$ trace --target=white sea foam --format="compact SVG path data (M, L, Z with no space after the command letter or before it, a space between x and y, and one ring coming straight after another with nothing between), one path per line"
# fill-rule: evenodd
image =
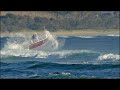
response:
M2 38L6 36L0 35L0 38Z
M109 36L118 36L116 37L120 36L120 35L116 35L110 34L112 35L106 35Z
M75 37L87 38L95 38L95 36L77 36Z
M71 73L67 72L62 72L62 75L71 75Z
M60 37L65 38L69 38L71 36L57 36Z
M120 60L120 55L116 54L113 54L112 53L108 54L100 55L98 58L98 60Z
M60 37L67 38L72 37L76 37L87 38L95 38L97 36L58 36Z
M19 51L17 50L2 50L1 53L1 57L4 58L12 56L21 57L29 57L42 58L46 58L47 57L47 53L41 51L37 52L39 51L26 50L22 51L24 50Z
M49 75L55 75L53 76L60 75L67 76L72 74L68 72L55 72L53 73L49 73Z

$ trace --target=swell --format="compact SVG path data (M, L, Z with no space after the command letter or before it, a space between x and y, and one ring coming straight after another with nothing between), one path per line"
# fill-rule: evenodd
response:
M113 70L113 73L116 69L117 71L114 73L117 75L118 75L118 71L120 67L120 64L96 64L98 65L90 64L66 64L50 63L50 62L48 63L36 61L26 61L24 62L6 64L8 63L2 63L1 61L2 66L1 71L2 75L1 73L1 78L21 78L40 79L40 78L43 79L60 79L64 78L62 79L68 78L66 79L85 78L114 78L114 77L104 76L104 77L97 75L99 76L94 76L94 74L91 74L92 71L93 72L95 72L99 70L99 71L103 73L100 75L104 74L104 70L108 70L109 73L109 70ZM7 64L8 68L7 68L3 68L6 67ZM119 78L118 76L115 76L116 79L117 77ZM89 74L86 73L89 72L91 73ZM84 71L87 71L85 74ZM12 66L12 68L9 68L10 67Z
M64 64L50 63L39 63L32 65L26 68L29 69L42 68L46 69L44 68L49 69L53 69L58 68L56 69L70 70L97 70L110 69L111 68L112 69L116 68L120 68L120 64L96 64L98 65L90 64Z
M2 74L7 73L7 74L11 73L22 74L22 73L33 74L36 70L44 74L45 74L46 71L48 72L46 74L51 73L49 72L53 72L51 74L57 75L62 73L59 72L63 71L67 71L69 72L65 72L61 74L68 75L70 75L72 70L72 72L77 71L81 71L88 70L92 71L97 70L103 70L110 69L108 70L118 69L120 68L120 64L96 64L98 65L90 64L65 64L51 63L37 62L33 61L35 62L31 61L32 62L26 61L28 62L16 63L7 64L5 63L1 63L2 65L1 72ZM7 69L6 67L5 69L6 65L8 65ZM45 71L43 71L44 69Z

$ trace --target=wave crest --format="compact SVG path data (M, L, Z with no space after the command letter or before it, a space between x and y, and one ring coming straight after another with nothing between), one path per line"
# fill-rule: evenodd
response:
M115 54L109 53L111 54L105 54L98 57L98 60L120 60L120 55L116 54Z

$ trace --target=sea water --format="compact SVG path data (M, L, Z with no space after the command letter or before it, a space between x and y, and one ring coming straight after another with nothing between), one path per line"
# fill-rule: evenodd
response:
M3 79L9 78L10 79L79 79L83 78L88 79L95 78L104 79L113 79L120 78L120 53L119 42L120 36L110 35L106 35L108 36L60 36L56 37L56 38L58 45L56 50L51 50L53 49L46 51L39 50L41 51L33 50L29 50L27 47L28 43L26 42L28 38L29 37L18 36L14 36L10 37L2 36L0 38L0 58L1 56L0 63L0 78Z

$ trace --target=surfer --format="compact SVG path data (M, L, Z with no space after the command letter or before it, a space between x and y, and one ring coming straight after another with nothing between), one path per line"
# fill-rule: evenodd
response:
M32 41L31 42L33 43L39 41L38 36L36 33L32 35Z

